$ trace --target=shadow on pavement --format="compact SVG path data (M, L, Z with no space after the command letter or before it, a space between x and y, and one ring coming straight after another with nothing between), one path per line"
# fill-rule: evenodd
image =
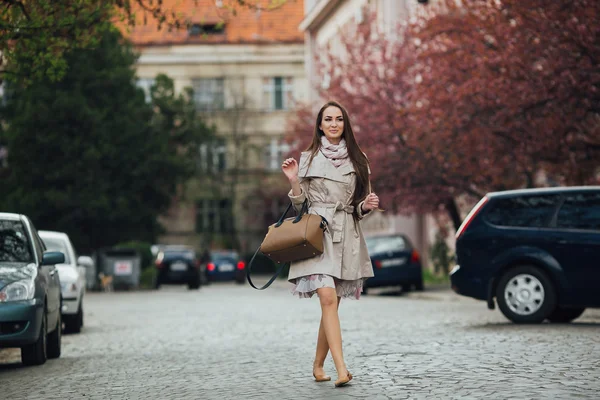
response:
M550 323L546 322L539 324L517 324L507 321L508 322L494 323L488 323L481 325L472 325L468 329L481 330L515 329L523 330L524 329L539 329L540 327L555 328L568 328L572 329L589 328L596 328L600 327L600 322L595 322L577 321L569 323Z
M25 368L25 366L20 362L12 362L4 363L0 361L0 373L11 370L11 371L16 369Z

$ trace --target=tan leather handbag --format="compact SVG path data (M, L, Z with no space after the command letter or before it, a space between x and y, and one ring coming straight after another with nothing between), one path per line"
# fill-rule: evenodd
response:
M251 286L258 290L262 290L269 286L277 277L286 264L293 262L318 256L323 253L323 235L327 225L327 221L321 216L307 213L308 209L308 203L305 199L300 212L296 217L285 218L287 214L292 207L291 203L279 220L268 228L268 231L261 245L254 255L247 268L247 279ZM259 251L276 263L280 265L276 273L265 286L258 288L252 283L250 276L252 263L254 259Z

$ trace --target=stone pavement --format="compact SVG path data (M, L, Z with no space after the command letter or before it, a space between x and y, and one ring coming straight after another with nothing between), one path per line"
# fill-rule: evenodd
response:
M119 293L88 293L85 302L85 327L80 335L64 335L62 357L39 367L21 368L18 350L0 350L0 399L392 399L600 399L600 310L588 310L574 324L523 326L511 324L497 311L488 311L485 303L455 295L446 289L401 295L373 292L359 301L343 301L340 309L346 361L355 378L348 387L335 389L332 382L317 383L312 380L311 369L320 312L317 298L302 300L291 297L287 282L277 282L273 287L261 292L233 284L214 284L192 292L181 286L167 286L158 291ZM329 374L335 375L332 360L328 358L325 367Z

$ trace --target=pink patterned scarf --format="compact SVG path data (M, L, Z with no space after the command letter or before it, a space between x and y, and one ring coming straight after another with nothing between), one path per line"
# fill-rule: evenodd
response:
M329 142L324 134L321 138L321 145L320 150L324 156L330 160L336 167L340 167L340 166L350 162L346 145L346 141L342 138L339 144L333 144Z

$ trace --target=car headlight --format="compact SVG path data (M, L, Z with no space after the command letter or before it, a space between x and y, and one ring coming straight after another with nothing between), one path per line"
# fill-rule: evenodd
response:
M0 290L0 302L20 301L25 300L31 300L34 296L34 280L21 280L9 284Z

